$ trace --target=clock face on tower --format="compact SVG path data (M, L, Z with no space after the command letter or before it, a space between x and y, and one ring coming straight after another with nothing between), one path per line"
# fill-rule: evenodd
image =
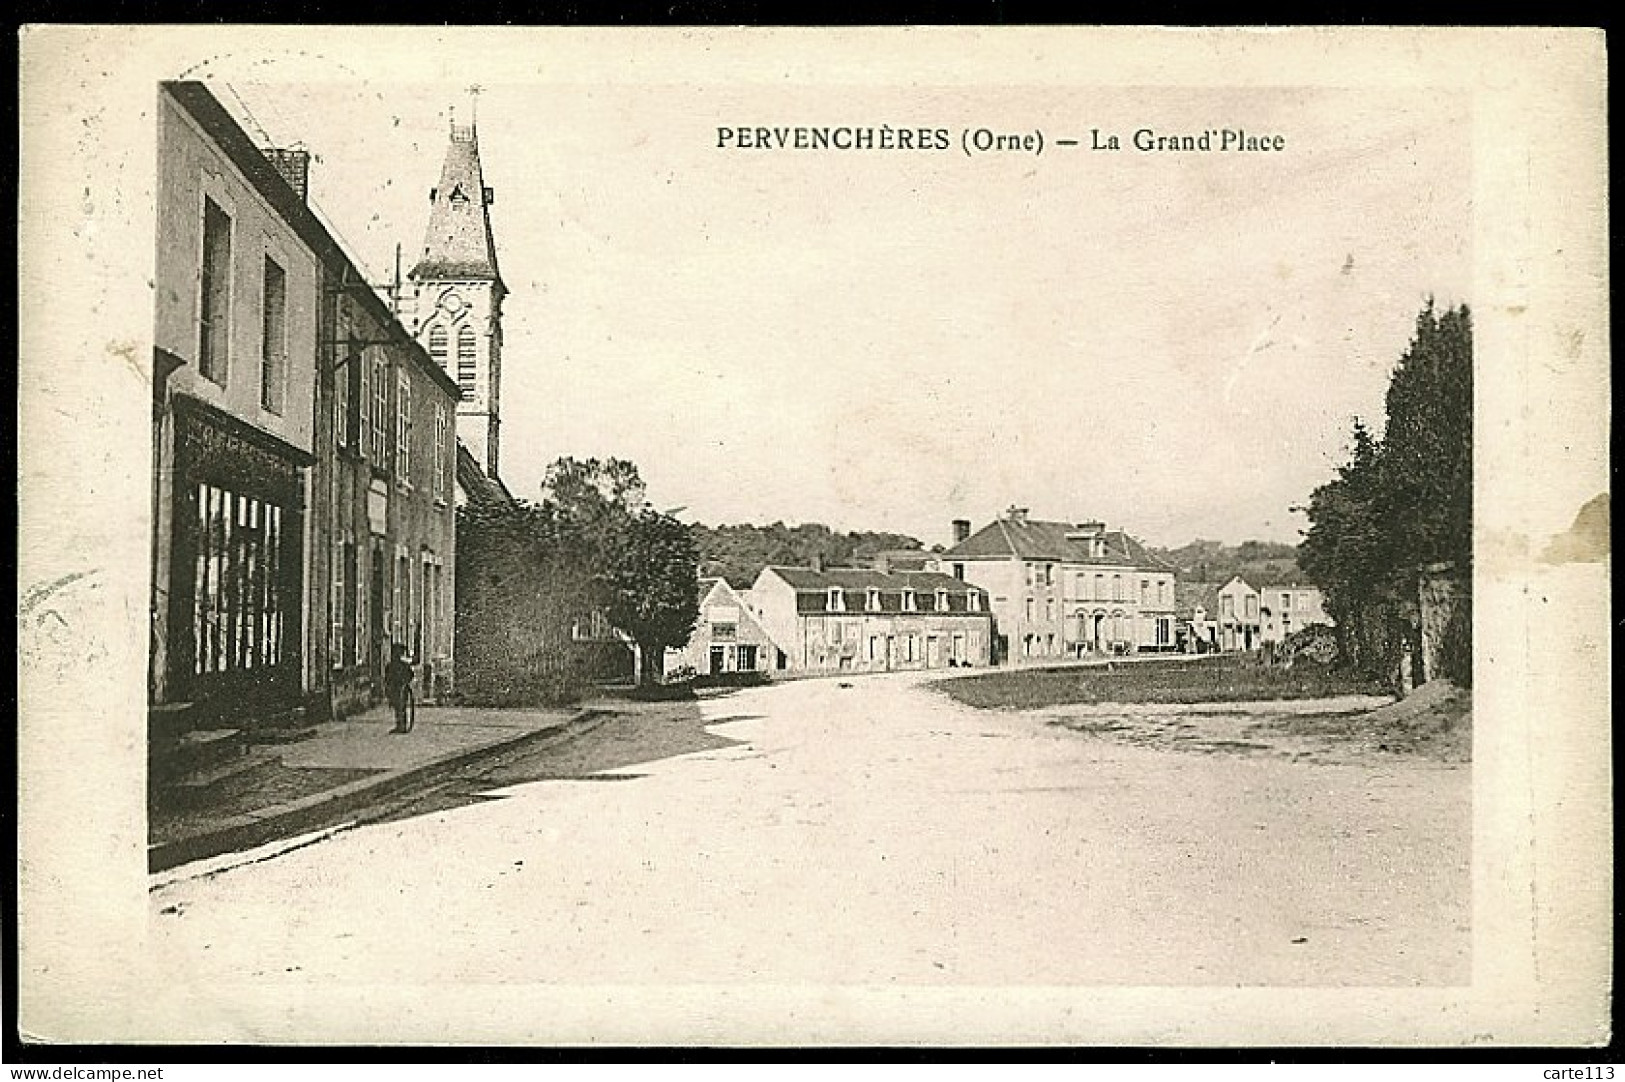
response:
M463 299L453 290L449 290L439 299L439 307L450 315L455 316L459 314L465 306Z

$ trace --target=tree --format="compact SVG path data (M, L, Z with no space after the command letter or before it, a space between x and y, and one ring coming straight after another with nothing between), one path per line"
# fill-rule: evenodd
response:
M655 512L648 504L646 487L635 465L629 461L561 458L549 467L543 481L543 508L570 542L569 549L580 554L592 585L590 602L637 645L641 661L640 682L653 684L661 675L664 649L686 643L698 617L698 555L691 529L671 516Z
M468 702L495 706L549 704L570 701L588 682L570 634L572 621L590 609L595 586L590 565L575 536L563 528L549 508L521 501L470 502L457 511L456 612L456 668L459 694Z
M1431 300L1418 316L1414 339L1396 367L1386 397L1387 422L1382 453L1383 517L1396 527L1396 566L1415 571L1435 563L1452 563L1464 574L1471 564L1473 462L1473 385L1471 315L1465 306L1438 315Z
M1360 420L1355 419L1351 460L1338 469L1338 477L1314 490L1306 512L1312 524L1299 548L1299 565L1322 589L1328 614L1334 619L1341 657L1356 666L1378 672L1385 666L1382 628L1376 612L1380 601L1391 593L1389 526L1382 517L1380 486L1380 444Z
M573 532L591 546L611 543L629 520L648 505L645 485L634 463L616 458L579 460L562 456L548 467L542 483L543 504L567 531Z
M686 644L698 620L698 553L690 528L670 516L645 508L624 523L604 578L607 617L613 625L628 634L637 645L641 661L639 682L646 686L657 682L662 672L665 649Z
M726 578L735 587L748 587L766 565L808 566L817 560L830 567L861 565L871 561L877 553L887 550L922 550L921 542L911 536L889 532L855 531L841 534L820 523L806 523L792 527L777 522L766 526L743 524L714 526L695 525L694 530L701 557L702 574Z
M1470 683L1473 403L1471 312L1464 306L1439 314L1430 299L1417 318L1415 336L1395 367L1385 399L1386 427L1381 441L1356 419L1351 457L1335 479L1315 489L1305 510L1311 523L1299 548L1300 565L1323 589L1329 614L1336 620L1343 658L1373 673L1386 673L1397 663L1399 646L1406 640L1420 650L1418 614L1420 580L1444 568L1459 586L1457 617L1450 620L1440 657L1443 674L1463 684Z

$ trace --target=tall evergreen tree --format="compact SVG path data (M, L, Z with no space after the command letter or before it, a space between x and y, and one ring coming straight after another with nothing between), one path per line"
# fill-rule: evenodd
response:
M1416 642L1416 606L1420 579L1443 568L1460 584L1462 613L1470 613L1473 504L1473 391L1471 314L1465 305L1439 315L1431 298L1417 318L1415 335L1396 366L1386 396L1386 428L1380 441L1357 419L1351 456L1336 478L1315 490L1306 509L1311 524L1298 551L1301 566L1323 589L1346 659L1375 673L1392 666L1401 640ZM1464 683L1470 681L1469 618L1453 620L1443 654L1447 676Z
M1438 315L1431 300L1418 317L1415 337L1395 370L1386 395L1387 424L1382 455L1383 512L1399 546L1394 563L1412 574L1434 563L1447 562L1464 571L1471 566L1473 461L1473 385L1471 316L1466 306Z

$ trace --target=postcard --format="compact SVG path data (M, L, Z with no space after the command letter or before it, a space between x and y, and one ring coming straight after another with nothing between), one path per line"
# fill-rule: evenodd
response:
M1601 32L1543 29L37 27L21 30L19 466L19 1013L24 1040L52 1044L1358 1047L1603 1045L1612 1034L1606 72Z

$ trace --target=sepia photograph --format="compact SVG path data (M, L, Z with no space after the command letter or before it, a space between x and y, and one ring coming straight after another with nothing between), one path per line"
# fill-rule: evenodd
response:
M23 1041L246 1045L1595 1045L1611 1039L1606 233L1601 36L1450 31L530 31L378 29L373 48L294 28L38 28L24 34L22 267L87 281L90 328L22 299L18 954ZM1494 67L1536 37L1575 62ZM94 42L117 76L64 58ZM1535 164L1541 138L1573 155Z

